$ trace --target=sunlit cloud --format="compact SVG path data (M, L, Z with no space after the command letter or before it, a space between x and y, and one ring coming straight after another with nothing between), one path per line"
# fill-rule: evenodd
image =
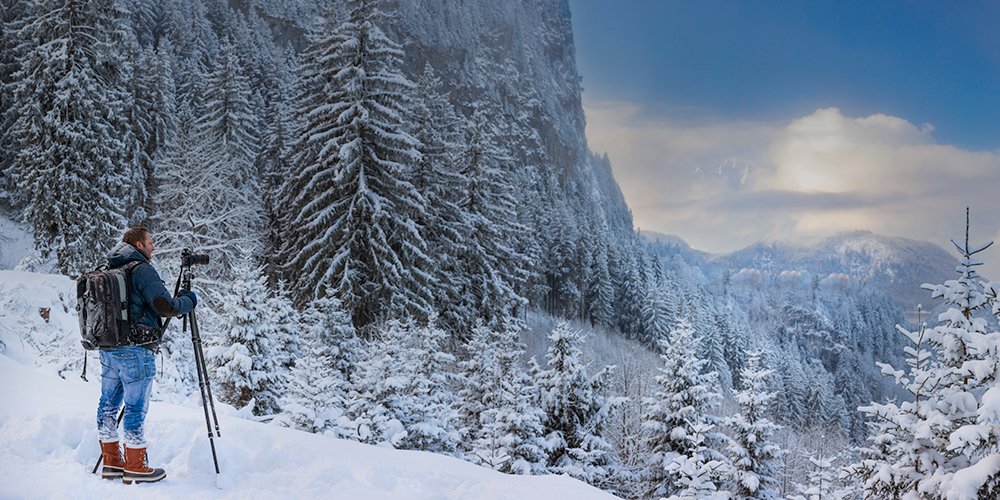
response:
M608 153L616 176L640 228L679 235L695 247L713 252L728 252L763 239L795 239L828 235L839 231L860 229L930 241L945 246L950 238L964 237L964 207L972 206L973 240L1000 240L1000 151L971 151L935 141L933 125L912 123L902 118L880 114L850 118L835 108L820 109L811 114L778 124L713 120L678 123L652 118L635 104L620 102L585 102L588 140L593 150ZM1000 251L989 249L984 274L1000 277Z

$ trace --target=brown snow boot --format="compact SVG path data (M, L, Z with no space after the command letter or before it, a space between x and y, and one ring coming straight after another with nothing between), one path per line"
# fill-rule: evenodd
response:
M102 456L103 466L101 476L104 479L118 479L123 476L125 463L122 454L118 441L105 442L101 441Z
M153 482L161 480L165 477L165 470L158 468L152 468L148 467L148 461L145 447L141 448L132 448L126 445L125 448L125 460L124 473L122 477L124 483L131 484L134 482Z

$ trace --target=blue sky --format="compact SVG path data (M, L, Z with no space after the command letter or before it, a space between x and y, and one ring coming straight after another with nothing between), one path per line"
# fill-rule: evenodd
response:
M597 153L609 152L615 174L641 228L676 234L707 251L724 252L767 238L793 239L820 236L841 230L860 229L945 243L964 224L964 205L972 205L974 232L979 227L981 239L1000 239L1000 123L1000 2L753 1L571 0L578 69L583 80L588 142Z
M571 0L578 63L587 93L597 99L627 95L657 111L695 119L707 116L738 119L769 120L802 115L819 108L835 106L850 115L881 112L917 123L933 123L936 137L951 144L976 149L996 149L1000 144L1000 2L751 1Z

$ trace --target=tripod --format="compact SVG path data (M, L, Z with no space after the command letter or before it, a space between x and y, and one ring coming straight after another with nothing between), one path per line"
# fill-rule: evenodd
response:
M216 474L220 474L219 466L213 437L221 437L221 435L210 384L195 310L193 309L182 316L182 332L186 333L190 324L191 338L194 354L199 387L201 395L207 430L213 457ZM181 267L181 271L176 285L174 295L176 296L180 290L191 291L191 282L193 273L189 264L185 263ZM103 459L103 453L95 464L92 473L96 473ZM117 425L120 425L124 415L124 406L117 417ZM165 331L172 318L168 318L163 324L163 331ZM209 416L209 408L211 408L211 422ZM214 430L212 425L214 421Z
M182 332L186 332L190 324L192 346L194 351L199 387L201 394L207 431L211 447L216 475L220 474L219 466L213 437L221 437L221 435L210 384L197 319L194 308L182 317ZM191 291L192 267L182 265L179 283L184 291ZM209 417L209 406L211 410L211 416L214 423L214 432Z

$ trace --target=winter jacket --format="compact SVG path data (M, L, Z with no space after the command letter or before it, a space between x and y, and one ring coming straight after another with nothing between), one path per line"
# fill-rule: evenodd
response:
M130 311L134 322L140 324L157 328L163 327L160 317L178 316L185 314L193 309L194 305L191 299L187 297L173 298L166 288L164 282L145 256L136 248L130 244L121 241L108 255L108 267L117 268L135 260L142 263L132 268L131 279L132 290L130 298ZM148 346L155 350L156 345Z

